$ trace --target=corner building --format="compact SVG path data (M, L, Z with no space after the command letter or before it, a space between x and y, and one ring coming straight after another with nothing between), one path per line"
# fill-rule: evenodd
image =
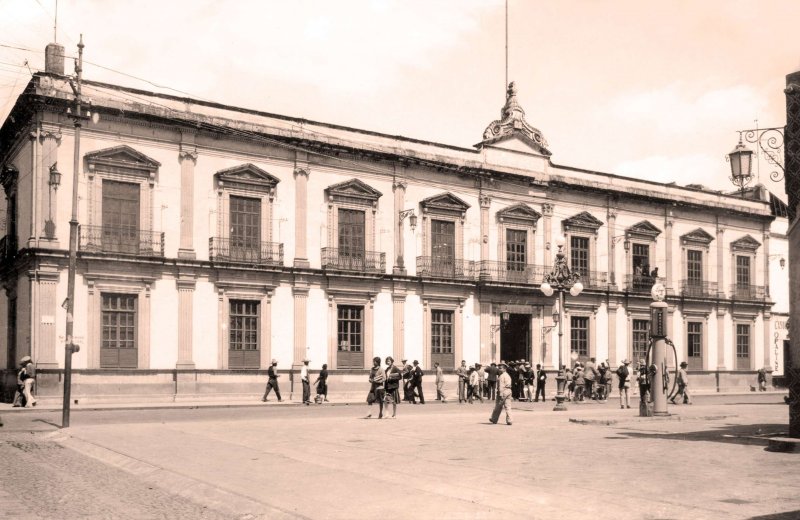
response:
M75 341L82 349L73 357L73 398L94 401L136 399L165 400L260 395L272 357L280 362L282 391L299 391L298 365L308 356L312 371L329 364L331 394L364 394L372 356L417 360L427 370L437 361L449 369L460 364L525 358L553 370L558 362L554 299L543 296L538 287L554 262L557 235L566 237L565 253L572 269L580 272L585 289L579 297L566 296L563 359L595 357L616 366L624 358L640 359L647 348L651 286L656 279L668 288L669 334L678 348L678 361L688 360L696 388L747 388L759 367L773 365L770 284L770 231L774 216L766 196L747 198L556 165L542 133L528 123L511 84L499 119L489 124L477 146L462 148L86 81L82 93L101 120L83 125L80 143L79 200L80 235L75 310ZM6 392L13 391L13 366L22 355L31 354L40 369L39 396L60 400L63 366L68 247L75 131L67 112L74 98L67 78L55 72L36 73L0 130L0 163L5 199L0 324L8 340L0 343Z

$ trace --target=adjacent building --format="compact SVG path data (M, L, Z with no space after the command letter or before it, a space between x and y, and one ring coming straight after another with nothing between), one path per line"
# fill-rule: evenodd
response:
M787 287L786 271L777 265L785 252L785 231L777 231L774 203L762 188L749 197L653 182L555 164L543 133L529 124L511 83L498 119L490 123L475 147L457 147L88 81L82 92L100 121L82 126L77 179L72 169L76 133L69 112L74 97L69 78L52 62L47 71L35 74L0 130L0 177L5 193L5 235L0 244L0 328L7 332L0 348L0 363L11 369L22 355L31 355L40 369L39 395L60 399L64 355L71 183L78 182L80 231L74 329L81 351L74 355L73 396L84 399L171 399L258 394L271 358L288 371L308 357L316 370L325 362L331 370L331 392L362 392L373 355L420 361L423 367L526 358L554 370L559 360L556 317L562 322L564 360L595 357L616 366L624 359L644 358L648 344L650 289L656 280L667 288L669 334L677 349L677 361L688 361L696 387L747 389L757 368L777 366L772 286ZM580 273L585 290L560 309L537 288L554 262L559 235L571 269ZM13 387L13 371L7 370L5 388Z

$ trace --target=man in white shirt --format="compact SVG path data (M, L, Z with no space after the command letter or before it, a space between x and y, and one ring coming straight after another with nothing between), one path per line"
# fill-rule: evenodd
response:
M300 372L303 391L303 403L310 406L310 384L308 371L309 359L303 359L303 365Z
M506 364L501 362L498 366L499 371L496 404L489 422L496 424L498 421L502 411L504 410L506 415L506 424L511 426L512 422L510 408L512 401L512 379L506 371Z

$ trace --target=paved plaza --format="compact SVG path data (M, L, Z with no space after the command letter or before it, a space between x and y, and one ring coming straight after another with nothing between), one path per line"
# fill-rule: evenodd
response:
M328 518L332 519L389 518L484 519L494 518L693 519L800 518L800 497L797 493L800 455L765 451L767 437L787 431L788 412L779 394L755 396L700 397L694 406L671 407L673 418L639 418L636 410L620 410L617 403L572 405L567 413L552 412L552 403L514 403L514 426L488 424L490 404L400 405L397 419L363 419L369 409L363 404L303 407L275 406L74 411L71 429L58 429L60 412L31 410L2 412L6 425L0 432L0 454L7 470L1 480L0 508L18 518ZM23 508L14 492L28 482L34 482ZM10 468L31 467L30 476Z

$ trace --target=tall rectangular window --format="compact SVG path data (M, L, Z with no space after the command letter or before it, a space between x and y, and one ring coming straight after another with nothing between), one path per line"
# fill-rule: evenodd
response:
M236 196L230 196L230 255L232 260L247 261L256 261L260 259L261 243L261 199Z
M139 253L140 185L132 183L103 180L102 185L102 251L135 254Z
M702 332L703 324L700 322L687 322L687 362L690 370L702 370Z
M634 271L633 275L644 276L649 276L650 267L649 254L650 249L648 244L634 243L632 245L632 263Z
M696 250L687 250L687 279L690 284L696 285L700 285L703 280L702 257L702 251Z
M438 362L443 369L451 369L455 367L454 342L454 312L450 310L431 309L431 364Z
M574 316L570 318L571 346L571 352L576 352L581 357L588 357L589 353L589 317Z
M514 229L506 229L506 255L507 269L510 271L524 271L527 263L527 231Z
M337 368L364 368L364 307L356 305L337 305Z
M736 324L736 368L740 370L746 370L750 369L750 324Z
M589 237L571 236L570 241L570 265L571 269L585 276L588 274L590 265L589 260Z
M358 259L363 259L365 255L365 212L361 210L343 209L338 209L338 237L339 253L340 257L346 257Z
M740 287L748 287L751 283L751 277L750 262L751 258L749 256L737 255L736 258L736 285Z
M442 276L451 277L457 274L462 274L456 272L455 235L455 222L439 220L431 220L431 268L432 274Z
M102 294L101 315L102 339L100 361L101 368L138 368L138 355L136 329L137 321L137 299L135 295L115 294Z
M632 349L631 353L633 361L635 362L646 357L649 339L649 328L650 324L649 320L641 319L634 319L632 322Z
M229 368L259 368L260 364L259 339L259 302L248 300L230 300L229 305Z

